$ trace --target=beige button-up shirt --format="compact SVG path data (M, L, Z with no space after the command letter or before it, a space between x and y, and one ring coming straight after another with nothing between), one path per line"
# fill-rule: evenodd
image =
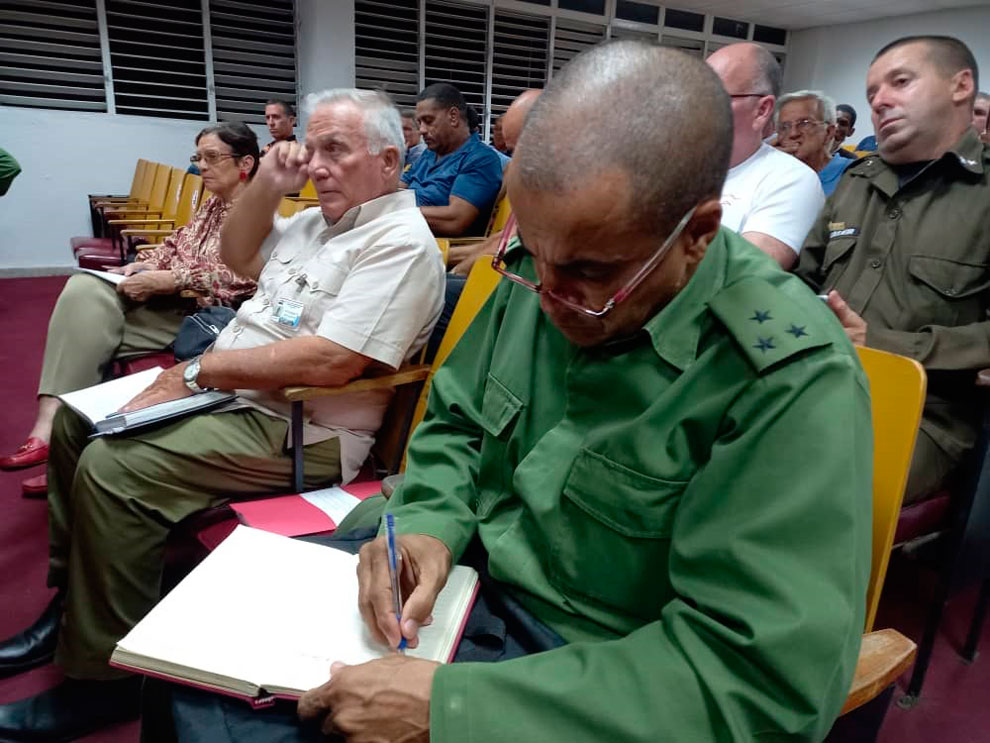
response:
M338 222L329 226L319 208L307 209L289 218L277 218L261 249L268 259L259 277L257 294L241 306L235 319L219 334L214 350L254 348L289 338L319 336L394 368L415 354L426 342L442 310L445 284L443 261L434 238L410 191L397 191L348 210ZM353 479L367 455L392 395L392 390L377 390L310 400L305 403L304 444L312 444L335 436L340 439L343 482ZM291 406L278 391L237 390L241 402L288 421Z

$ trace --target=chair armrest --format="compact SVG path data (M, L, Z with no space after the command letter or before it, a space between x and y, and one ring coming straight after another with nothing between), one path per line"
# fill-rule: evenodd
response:
M182 298L201 298L207 296L207 295L203 293L196 290L190 289L184 289L179 292L179 296Z
M121 236L126 237L149 235L154 236L165 236L173 234L176 230L166 229L126 229L121 231ZM158 220L140 220L140 222L155 222Z
M990 369L983 369L978 371L976 377L976 387L990 387Z
M174 220L170 219L164 219L152 217L139 217L141 218L117 219L108 220L107 224L117 226L121 225L134 224L174 224Z
M394 372L378 376L360 377L338 387L318 387L300 386L286 387L282 391L286 399L291 402L302 401L325 396L331 396L394 387L426 380L430 372L430 365L426 364L405 366Z
M161 247L162 243L148 243L144 244L140 244L133 247L137 252L141 252L155 249Z
M129 206L147 206L147 201L140 199L129 199L111 200L106 200L93 202L91 206L100 207Z
M845 714L872 700L891 684L911 666L916 653L916 644L892 628L863 634L861 647L852 686L840 714Z

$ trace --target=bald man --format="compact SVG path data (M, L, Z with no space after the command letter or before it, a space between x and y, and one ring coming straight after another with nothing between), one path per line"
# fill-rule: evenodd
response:
M974 101L972 123L981 139L985 143L990 143L990 93L979 91Z
M786 270L792 268L807 234L824 204L825 197L816 172L794 157L776 150L763 142L765 129L772 124L776 98L780 94L781 70L773 56L760 45L746 42L727 45L710 55L707 62L719 76L731 100L733 119L732 151L729 171L722 196L723 225L735 230L777 261Z
M580 53L555 76L530 113L515 154L508 187L521 237L508 243L497 261L503 279L433 382L427 416L411 441L404 485L389 500L408 581L400 620L395 616L383 540L376 536L359 550L360 610L370 634L385 647L416 643L452 564L463 560L481 569L482 586L453 663L443 665L396 653L358 666L331 665L330 680L299 700L298 712L318 725L242 735L242 721L258 718L242 701L210 699L227 711L195 735L184 735L193 717L179 714L180 741L315 740L317 726L349 741L641 743L660 741L822 741L844 702L856 665L870 564L872 455L869 395L854 350L830 312L797 278L782 272L739 235L719 227L721 192L731 149L731 108L718 80L703 63L677 50L622 40Z

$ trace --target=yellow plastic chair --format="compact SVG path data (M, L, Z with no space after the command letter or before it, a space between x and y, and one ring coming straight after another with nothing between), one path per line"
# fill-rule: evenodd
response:
M489 236L503 231L512 213L512 209L507 195L504 195L499 201L494 210L489 228L487 234Z
M886 573L925 399L926 377L923 367L912 359L871 348L857 347L859 357L870 383L874 446L873 457L873 526L871 572L868 587L865 632L853 684L842 711L843 715L874 699L913 663L916 645L894 629L872 631Z
M140 176L140 180L134 194L126 197L113 197L106 199L96 198L91 202L92 206L102 209L106 207L123 206L127 204L148 204L158 171L163 168L167 168L169 166L147 161Z

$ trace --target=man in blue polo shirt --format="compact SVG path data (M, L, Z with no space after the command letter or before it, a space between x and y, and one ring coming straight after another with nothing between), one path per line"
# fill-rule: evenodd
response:
M448 83L437 83L427 87L417 96L416 117L422 137L429 150L403 175L399 186L415 190L417 203L434 234L440 236L483 235L502 180L502 166L495 151L481 142L477 134L472 134L469 127L466 101L460 91Z

